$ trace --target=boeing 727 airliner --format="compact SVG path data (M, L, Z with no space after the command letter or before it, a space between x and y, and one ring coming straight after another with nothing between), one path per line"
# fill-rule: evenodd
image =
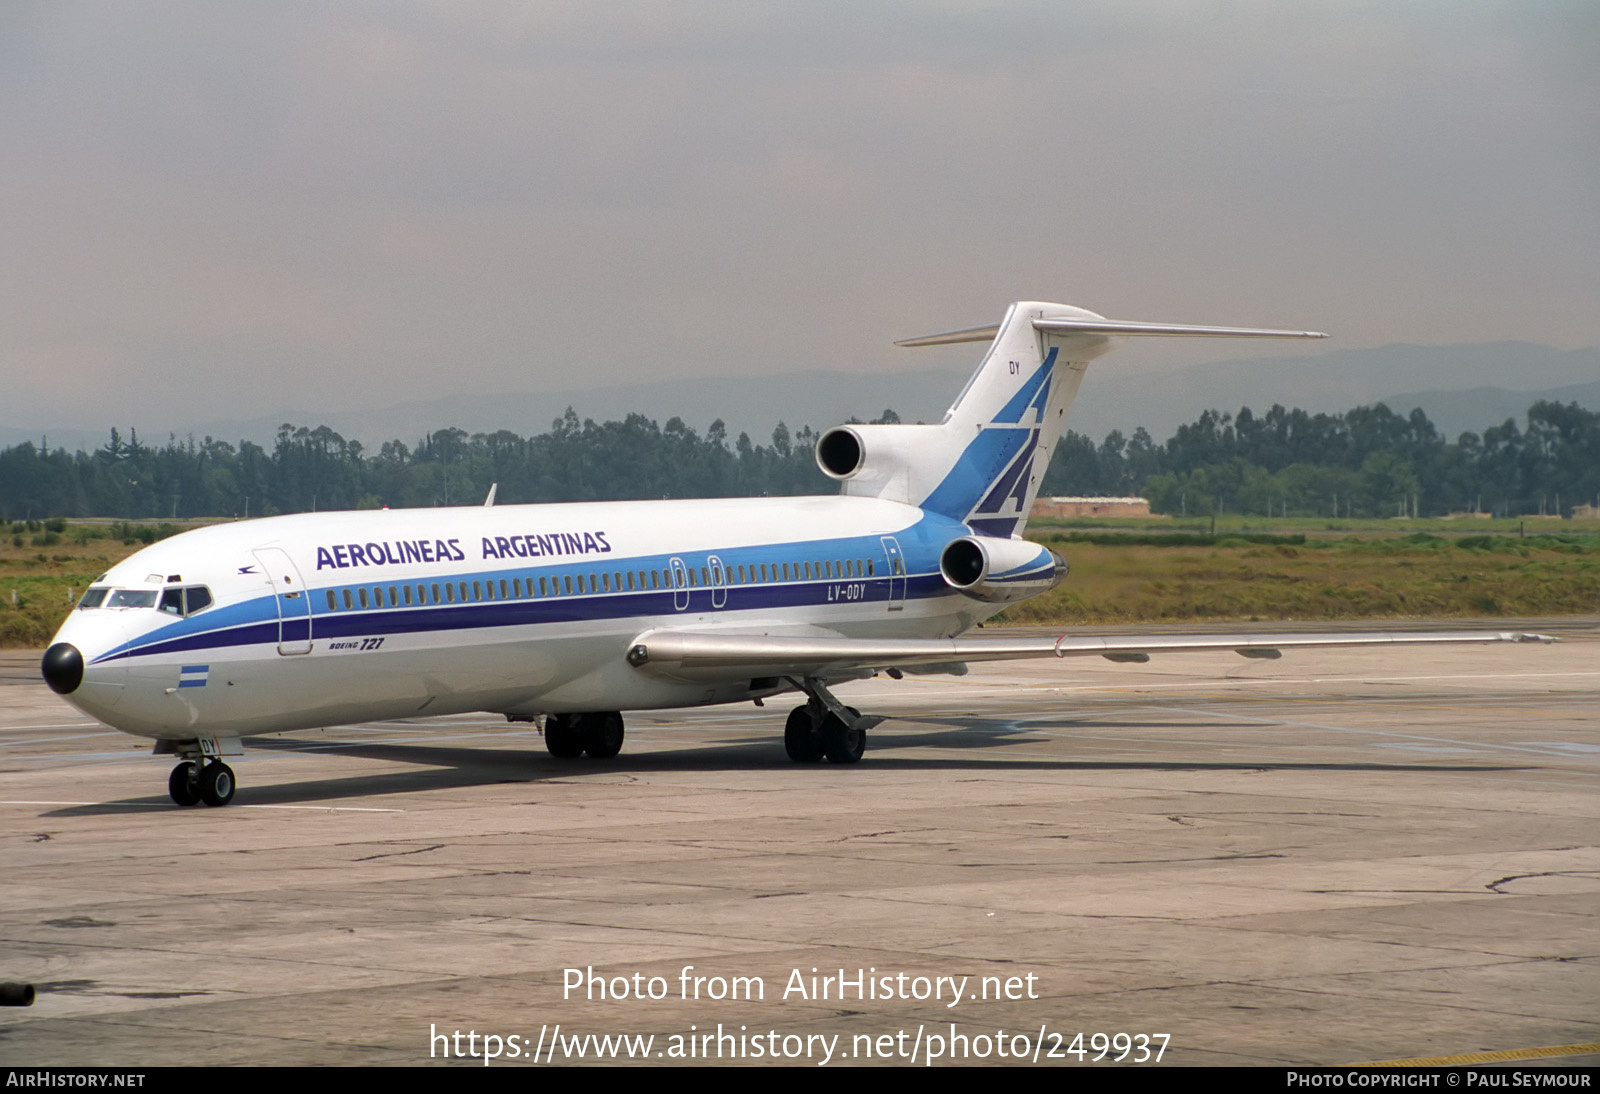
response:
M830 685L876 674L962 672L971 661L1082 654L1138 662L1157 652L1230 649L1248 657L1277 657L1283 647L1534 640L1536 635L1467 632L1086 638L961 637L1010 603L1047 591L1066 577L1066 560L1019 537L1085 368L1120 336L1325 337L1312 332L1122 322L1062 304L1014 303L1000 324L910 340L902 346L988 341L987 355L941 424L840 425L820 437L815 458L843 491L828 497L536 505L301 514L219 525L185 533L135 553L93 583L42 658L48 686L85 712L180 759L168 782L175 803L223 805L233 798L236 778L222 757L242 754L242 736L363 721L480 711L541 723L548 751L557 757L613 758L623 743L623 711L750 701L794 690L807 699L788 716L783 740L791 760L857 762L874 719L840 703Z

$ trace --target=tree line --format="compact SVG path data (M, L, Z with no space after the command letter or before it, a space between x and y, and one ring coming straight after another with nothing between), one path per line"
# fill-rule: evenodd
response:
M1600 501L1600 414L1576 405L1541 401L1530 406L1525 431L1513 419L1447 442L1420 408L1400 416L1381 403L1331 415L1275 406L1259 417L1246 407L1235 416L1209 409L1159 445L1141 427L1129 438L1113 430L1098 447L1085 436L1068 432L1055 453L1041 492L1051 494L1135 494L1149 498L1153 512L1196 515L1223 513L1331 517L1438 516L1453 512L1485 512L1500 516L1570 514L1575 505Z
M113 428L106 445L89 453L24 442L0 451L0 519L11 521L90 516L143 520L246 516L359 508L481 504L492 482L502 503L836 493L814 462L815 432L778 425L767 444L755 444L745 432L731 440L720 419L701 434L674 417L663 426L640 413L618 421L581 420L570 409L545 432L525 437L509 430L471 434L452 428L429 433L412 446L392 439L373 451L327 427L280 426L273 447L190 437L153 446ZM1069 430L1060 440L1040 490L1046 494L1143 495L1155 512L1192 515L1224 512L1294 516L1425 516L1467 510L1505 515L1565 512L1600 495L1600 414L1575 405L1540 402L1529 408L1525 430L1513 420L1447 442L1420 409L1400 416L1381 404L1328 415L1274 406L1266 414L1205 412L1158 445L1142 427L1128 437L1114 430L1100 443ZM900 420L886 410L877 422Z

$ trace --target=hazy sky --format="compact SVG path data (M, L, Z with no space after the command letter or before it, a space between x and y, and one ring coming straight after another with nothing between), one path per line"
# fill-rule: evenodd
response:
M975 357L975 347L913 352L889 345L894 338L995 321L1013 298L1058 300L1137 320L1278 325L1334 331L1338 347L1519 339L1570 347L1600 343L1600 3L1573 2L907 3L290 3L6 1L0 13L0 424L20 426L227 416L339 404L379 405L464 391L495 392L805 369L886 370ZM1248 346L1138 344L1120 355L1132 379L1170 363L1246 355Z

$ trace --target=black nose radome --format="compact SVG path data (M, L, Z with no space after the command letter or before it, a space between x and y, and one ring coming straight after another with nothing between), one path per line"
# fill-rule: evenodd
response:
M0 1006L14 1006L23 1007L33 1005L35 998L35 988L33 984L6 982L0 984Z
M81 684L84 673L84 660L80 650L68 643L57 643L48 648L42 660L41 671L46 682L54 692L64 695L71 693Z

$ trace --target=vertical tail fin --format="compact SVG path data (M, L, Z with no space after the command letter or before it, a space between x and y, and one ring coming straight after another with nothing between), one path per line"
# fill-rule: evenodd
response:
M949 467L918 505L965 522L979 533L1003 537L1021 533L1088 362L1110 348L1106 337L1095 334L1056 334L1036 330L1033 321L1044 318L1091 317L1091 313L1060 305L1025 302L1014 304L996 329L988 352L940 426L946 436Z
M1000 324L902 341L902 347L990 341L989 351L939 426L842 426L826 432L818 442L817 461L827 474L844 482L844 493L899 500L964 522L981 534L1004 537L1020 535L1088 363L1109 350L1112 336L1326 337L1314 332L1133 323L1110 320L1073 306L1036 302L1014 303Z

